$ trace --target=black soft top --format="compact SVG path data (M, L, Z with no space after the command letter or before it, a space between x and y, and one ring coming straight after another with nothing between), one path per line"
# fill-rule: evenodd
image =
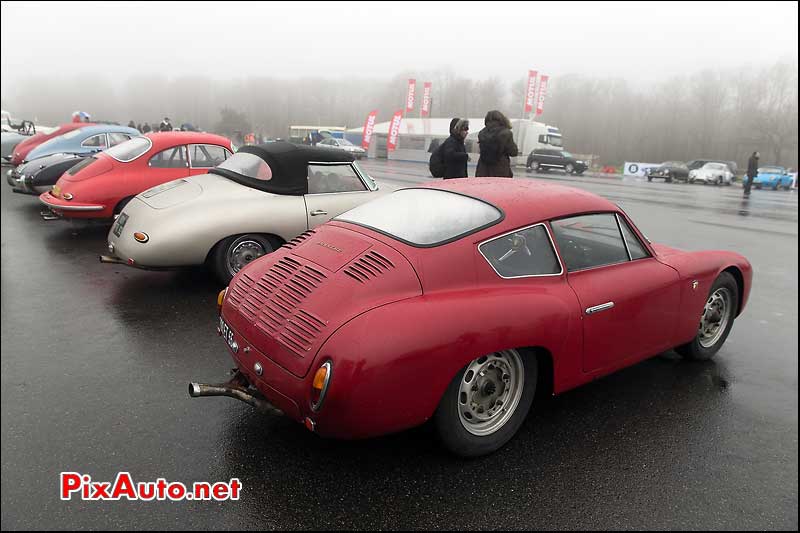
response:
M213 168L209 172L221 175L244 185L275 194L290 195L303 195L308 193L308 163L313 162L352 162L354 159L352 155L345 151L326 148L320 148L294 144L284 141L278 141L257 145L248 145L239 149L237 153L249 153L257 156L266 162L272 170L272 178L267 181L252 178L227 169Z

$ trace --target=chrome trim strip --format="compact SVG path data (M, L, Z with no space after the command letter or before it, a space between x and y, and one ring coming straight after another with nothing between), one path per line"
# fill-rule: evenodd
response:
M104 209L104 206L67 206L60 204L53 204L46 201L40 198L41 202L52 209L63 211L99 211Z
M544 221L527 226L515 229L500 235L492 237L478 244L478 250L481 255L498 276L504 279L513 279L535 277L550 277L561 276L565 270L558 253L548 225ZM547 274L536 274L517 276L513 276L507 277L500 274L481 250L481 246L487 243L511 234L526 230L540 225L544 227L550 242L552 251L558 262L560 269L559 273Z
M608 303L601 304L596 306L590 307L585 310L585 313L588 315L592 314L613 308L615 306L614 302L606 302Z
M619 234L623 241L628 257L629 261L633 261L632 257L627 240L622 230L620 218L618 213L614 213L618 229Z

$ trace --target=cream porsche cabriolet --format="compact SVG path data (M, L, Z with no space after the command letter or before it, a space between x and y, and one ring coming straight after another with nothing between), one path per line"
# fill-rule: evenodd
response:
M342 151L296 145L285 142L273 142L268 144L244 147L207 174L175 180L145 191L130 201L114 222L108 236L108 255L100 256L101 262L158 270L205 264L212 269L225 284L245 265L340 214L377 197L380 193L374 180L353 161L352 155Z

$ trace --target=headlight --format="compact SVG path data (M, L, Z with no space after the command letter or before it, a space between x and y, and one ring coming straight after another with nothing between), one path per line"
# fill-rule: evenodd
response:
M320 366L315 374L312 382L311 399L311 409L316 412L322 407L329 385L332 373L332 362L328 360Z

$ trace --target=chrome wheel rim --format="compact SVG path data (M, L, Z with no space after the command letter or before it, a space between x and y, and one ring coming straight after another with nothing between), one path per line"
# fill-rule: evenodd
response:
M457 406L459 419L466 430L475 436L485 436L493 434L506 424L513 415L521 398L524 386L524 365L517 350L506 350L480 357L469 364L461 378L458 394Z
M727 288L721 287L712 293L705 305L703 313L700 320L699 335L699 342L702 347L707 348L711 348L719 341L726 329L729 321L732 308L731 301L731 293Z
M235 243L229 248L227 262L227 266L229 271L232 275L237 273L242 268L254 260L266 254L266 251L263 245L255 240L247 239Z

